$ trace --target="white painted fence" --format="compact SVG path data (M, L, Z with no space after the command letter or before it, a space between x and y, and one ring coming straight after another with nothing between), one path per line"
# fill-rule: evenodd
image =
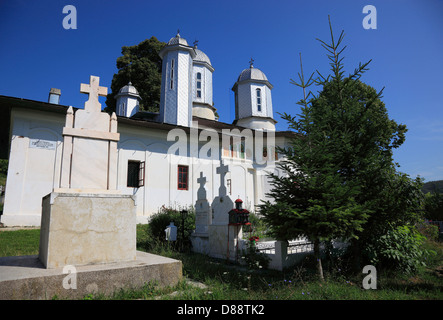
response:
M269 269L282 270L285 268L290 267L299 263L307 256L313 253L313 243L306 238L297 238L299 239L292 240L288 242L284 241L269 241L257 242L256 247L260 252L266 254L270 258ZM339 241L333 241L333 248L344 248L349 244ZM319 248L323 251L323 245ZM246 245L246 240L243 244Z

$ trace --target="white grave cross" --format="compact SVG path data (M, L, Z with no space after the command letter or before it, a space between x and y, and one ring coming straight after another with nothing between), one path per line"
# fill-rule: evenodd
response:
M107 87L99 87L99 77L94 76L90 75L90 84L85 84L81 83L80 92L84 93L89 95L89 99L85 103L85 110L88 112L101 112L101 105L98 100L99 96L107 96Z
M207 201L206 198L206 191L204 187L204 186L206 183L206 177L203 176L203 172L200 172L200 176L197 180L197 181L200 185L199 189L197 191L197 201L199 200L203 200Z

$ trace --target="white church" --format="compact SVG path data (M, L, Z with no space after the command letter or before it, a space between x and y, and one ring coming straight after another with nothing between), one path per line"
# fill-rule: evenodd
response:
M254 212L271 188L267 175L271 172L279 173L274 163L282 156L277 154L275 146L286 146L292 135L290 131L276 131L271 92L273 87L264 73L252 64L240 73L232 88L235 94L235 119L232 124L219 121L213 102L213 77L214 69L208 56L195 46L191 46L177 33L159 53L162 60L162 75L160 109L159 113L148 113L139 110L140 97L136 88L130 83L122 88L117 95L116 113L109 118L117 123L116 132L107 134L106 138L116 145L116 163L104 168L94 162L94 151L86 155L90 160L86 165L91 177L89 185L82 185L82 192L107 189L134 196L136 203L137 223L144 223L163 206L179 209L185 209L195 205L202 186L199 179L204 178L204 194L210 204L222 190L233 200L242 199L244 208ZM3 212L0 221L4 226L40 226L42 210L42 198L55 190L76 189L76 176L62 176L64 161L75 167L75 159L68 159L66 155L66 138L73 134L66 126L70 114L83 108L79 106L70 107L59 104L60 90L52 88L47 102L28 100L14 97L0 96L0 144L3 154L9 161ZM96 185L94 175L99 175L103 170L111 173L106 185ZM93 117L88 130L84 130L84 134L91 134L94 139L105 139L94 131ZM99 87L98 95L106 95L106 88ZM91 76L91 80L99 82L99 78ZM221 175L221 167L229 169ZM83 83L80 91L85 93Z

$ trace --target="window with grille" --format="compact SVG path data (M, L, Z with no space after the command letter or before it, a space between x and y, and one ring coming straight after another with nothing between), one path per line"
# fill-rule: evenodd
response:
M144 186L145 174L145 162L143 161L134 161L130 160L128 162L127 183L127 187L131 187L138 188Z
M188 166L180 165L178 167L178 190L188 190Z

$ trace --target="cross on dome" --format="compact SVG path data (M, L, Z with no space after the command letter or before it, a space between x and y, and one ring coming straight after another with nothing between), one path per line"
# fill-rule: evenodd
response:
M251 60L249 61L250 65L250 68L253 68L254 59L251 57Z

